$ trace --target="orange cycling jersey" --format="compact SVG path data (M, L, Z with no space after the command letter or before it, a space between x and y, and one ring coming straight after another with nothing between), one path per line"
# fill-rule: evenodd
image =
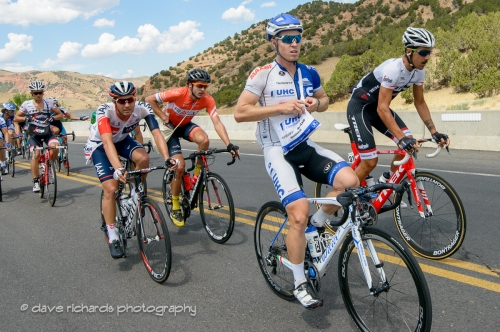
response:
M184 87L180 88L176 88L157 93L156 96L158 103L168 103L164 109L166 114L169 118L170 122L175 126L182 126L190 122L193 117L201 110L206 109L209 115L212 117L218 116L215 101L212 96L206 93L198 100L191 99L190 92L188 87Z

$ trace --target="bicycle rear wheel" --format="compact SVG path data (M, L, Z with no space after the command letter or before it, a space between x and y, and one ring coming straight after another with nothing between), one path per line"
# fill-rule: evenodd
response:
M10 162L11 166L11 176L14 177L15 175L15 161L14 157L11 156Z
M438 175L428 172L424 172L416 171L415 178L418 189L425 189L424 193L420 192L418 193L426 217L421 216L417 208L411 209L409 206L405 208L397 207L393 213L395 223L397 228L403 239L410 248L420 255L427 258L436 260L448 257L455 253L460 247L464 239L466 231L466 217L463 205L459 197L451 185ZM427 196L431 206L426 206L424 202L424 196ZM412 191L412 202L415 202L414 195Z
M235 218L234 204L231 193L227 184L223 178L219 174L208 172L206 178L206 183L202 183L199 194L199 210L202 221L209 236L215 242L221 244L226 242L231 236L234 228Z
M286 217L286 211L280 202L273 201L265 203L258 212L254 232L254 242L256 254L259 266L263 275L268 285L275 294L284 299L290 301L294 301L295 297L293 293L294 287L294 279L292 270L282 264L277 255L281 256L288 259L286 244L285 240L289 227L289 222L286 223L278 234L280 227L284 222ZM276 236L276 240L271 247L272 241Z
M68 147L67 144L64 150L63 159L64 166L66 170L66 176L69 176L70 170L69 157L68 148Z
M48 176L48 182L46 183L47 197L50 206L54 206L56 200L57 192L57 176L54 163L51 159L48 163L48 169L44 170L47 172Z
M141 216L138 220L136 228L139 247L142 259L147 270L150 276L155 282L162 283L166 281L169 275L171 268L171 245L168 230L162 213L156 202L147 197L143 197L140 208Z
M346 309L358 328L363 331L430 331L432 322L432 307L430 293L424 276L417 262L407 247L397 242L387 233L374 227L364 227L362 234L368 265L373 283L370 290L367 285L353 239L351 234L346 238L339 253L338 270L338 277L340 281L340 289ZM376 251L377 256L382 263L382 267L374 265L371 253L367 248L367 241L371 241ZM380 271L376 268L381 268L387 279L384 283L380 277Z

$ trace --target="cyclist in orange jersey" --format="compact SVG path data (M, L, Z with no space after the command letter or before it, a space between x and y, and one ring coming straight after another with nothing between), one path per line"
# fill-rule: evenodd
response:
M217 133L234 157L239 156L239 147L230 142L225 126L221 121L218 115L215 101L211 95L205 92L211 81L209 73L204 70L195 68L188 73L187 78L187 86L185 87L171 89L148 96L145 101L150 104L155 114L162 120L164 128L163 133L167 142L168 149L170 156L180 161L176 178L172 183L172 213L171 218L174 224L179 227L184 226L180 209L179 198L180 190L185 166L185 162L183 157L179 138L183 138L198 145L198 151L209 149L209 138L205 131L190 120L200 111L206 109ZM194 173L194 182L202 169L201 160L198 160ZM161 103L166 103L165 112L160 107Z

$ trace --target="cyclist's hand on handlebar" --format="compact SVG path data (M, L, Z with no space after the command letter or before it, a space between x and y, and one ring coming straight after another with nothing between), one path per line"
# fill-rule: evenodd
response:
M398 144L400 148L408 152L410 152L415 149L415 151L419 152L418 151L417 141L414 139L406 136L400 139Z
M114 179L121 182L126 183L126 177L127 171L124 169L126 168L119 168L115 170L113 176Z
M91 117L87 116L81 116L80 119L81 121L85 121L89 119Z
M165 166L170 170L175 170L179 167L180 163L181 162L177 159L173 158L167 158L165 161Z
M229 145L228 143L227 150L232 154L233 158L239 157L237 158L240 159L240 156L239 147L231 143Z
M433 135L432 133L432 137L436 143L440 145L442 147L446 146L446 148L449 144L449 139L448 135L441 133L440 133L436 131Z

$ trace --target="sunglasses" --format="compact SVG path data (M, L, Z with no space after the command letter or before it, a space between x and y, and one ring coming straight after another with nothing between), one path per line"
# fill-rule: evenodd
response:
M424 57L428 56L432 54L432 50L425 50L409 49L412 50L412 51L417 53L421 56Z
M32 92L32 95L41 95L45 92L41 91L43 92Z
M192 82L193 86L200 88L204 88L206 89L209 85L210 84L197 83L193 83Z
M284 43L288 44L292 44L295 40L296 43L300 43L302 38L303 37L299 34L300 35L285 35L277 37L274 38L281 40Z
M131 104L135 101L135 97L130 97L126 99L114 99L115 102L119 104L123 105L127 103Z

